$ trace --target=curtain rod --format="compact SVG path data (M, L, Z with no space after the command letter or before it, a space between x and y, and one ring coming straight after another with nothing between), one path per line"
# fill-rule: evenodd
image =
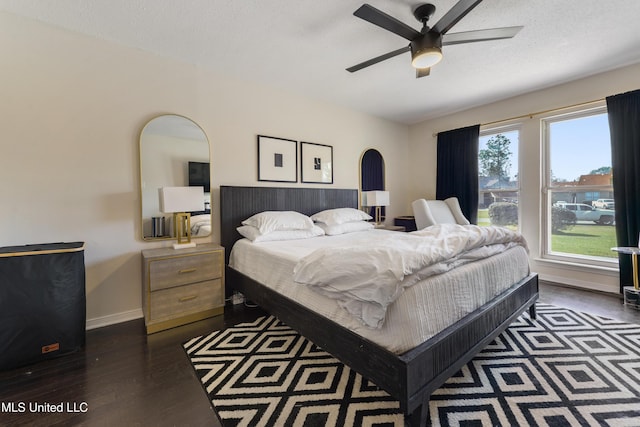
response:
M501 123L509 122L515 120L526 118L532 119L535 116L554 112L573 108L587 105L601 102L606 100L603 98L599 99L593 100L567 106L551 109L536 112L513 117L480 124L480 126L489 126ZM435 133L431 136L436 137L439 133Z

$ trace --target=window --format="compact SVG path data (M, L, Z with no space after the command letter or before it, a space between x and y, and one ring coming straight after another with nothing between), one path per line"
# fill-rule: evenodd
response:
M518 229L518 203L519 193L518 170L519 127L502 128L499 133L494 129L481 132L479 143L479 186L478 225L495 225L506 226L513 229Z
M545 257L597 265L609 265L617 260L617 254L610 249L616 245L612 178L610 138L606 106L548 118L543 120L545 161L545 173L544 224L543 249Z

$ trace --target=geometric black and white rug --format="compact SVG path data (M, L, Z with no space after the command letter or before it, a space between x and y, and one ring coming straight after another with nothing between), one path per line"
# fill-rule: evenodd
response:
M524 314L430 397L431 426L593 426L640 426L640 326L538 303L536 320L532 321ZM273 317L269 316L187 341L183 346L199 378L224 426L404 426L404 420L396 400Z

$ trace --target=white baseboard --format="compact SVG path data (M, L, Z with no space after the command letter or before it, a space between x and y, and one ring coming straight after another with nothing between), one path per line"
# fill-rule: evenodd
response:
M620 293L619 287L617 285L603 284L600 282L592 282L569 278L563 276L559 276L544 274L539 274L539 279L542 280L563 284L573 287L580 288L587 290L616 294Z
M87 319L86 324L86 330L90 330L128 321L138 319L143 317L143 312L141 308L137 309L101 317L91 319Z

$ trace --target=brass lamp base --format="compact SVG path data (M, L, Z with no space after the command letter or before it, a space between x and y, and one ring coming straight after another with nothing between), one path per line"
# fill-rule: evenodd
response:
M196 247L198 245L194 242L189 242L191 243L184 243L182 244L178 243L174 243L173 246L174 249L183 249Z
M174 249L179 249L192 248L196 246L196 243L191 241L190 213L174 213L173 217L175 226L175 231L177 242L173 246Z
M380 226L381 225L383 221L382 216L382 207L380 206L375 206L375 218L374 218L376 225Z

